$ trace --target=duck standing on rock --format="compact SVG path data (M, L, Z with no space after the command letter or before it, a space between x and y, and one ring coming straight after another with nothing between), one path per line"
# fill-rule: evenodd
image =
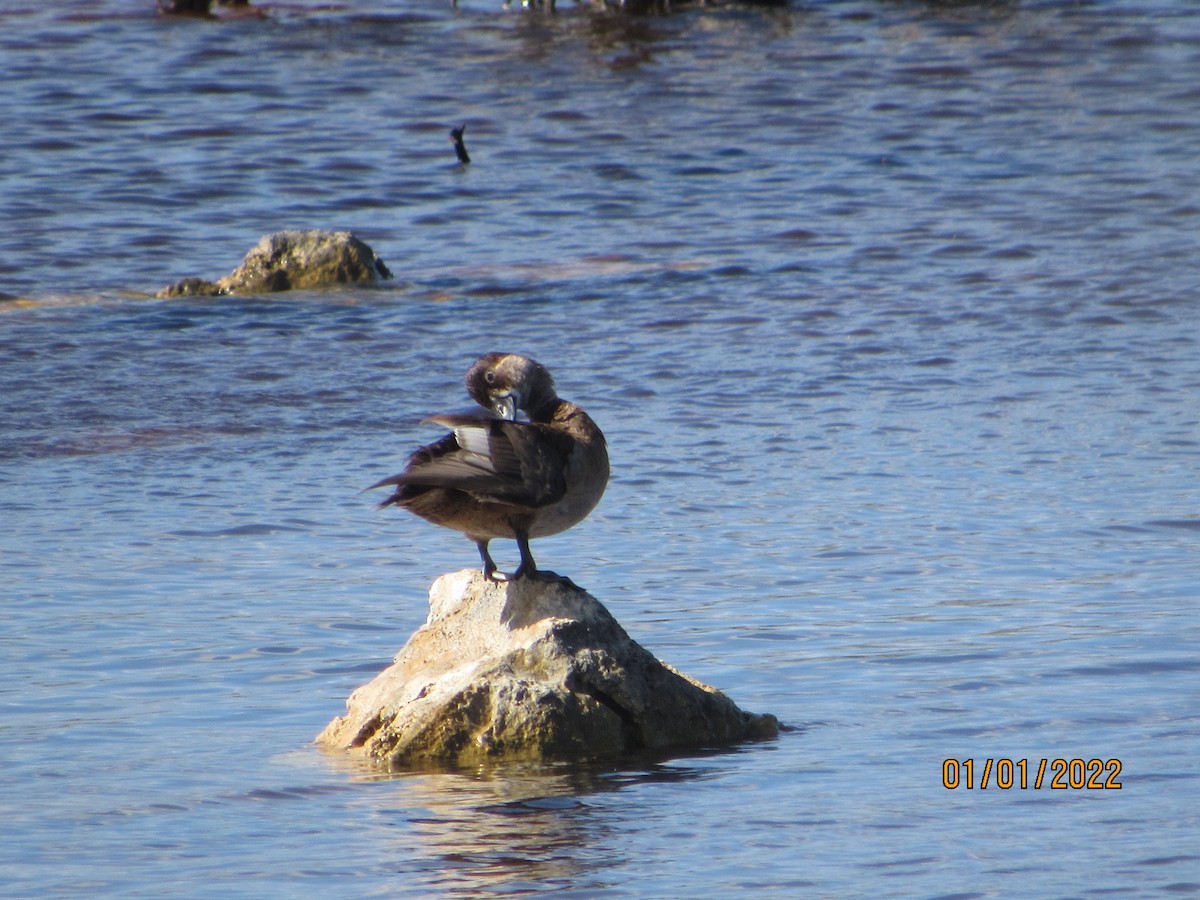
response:
M551 374L537 362L522 355L493 352L474 362L465 379L467 391L489 413L470 415L439 414L425 420L454 429L453 433L412 453L407 469L370 487L395 486L395 492L379 506L398 505L438 525L459 531L476 542L487 579L501 580L487 546L494 537L516 540L522 561L511 578L559 578L551 572L539 572L529 548L529 539L559 533L582 521L598 503L606 487L610 469L604 435L583 409L557 396ZM528 414L529 422L515 420L518 409Z

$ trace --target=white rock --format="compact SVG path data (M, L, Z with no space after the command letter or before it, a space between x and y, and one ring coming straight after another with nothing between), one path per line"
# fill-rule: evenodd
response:
M461 765L497 758L593 758L643 750L725 745L747 739L775 737L779 724L773 716L744 713L719 691L674 671L631 639L606 609L587 593L567 583L528 580L496 584L474 569L439 577L430 590L430 615L383 673L351 694L346 715L334 719L316 740L326 748L348 751L394 767L431 763Z

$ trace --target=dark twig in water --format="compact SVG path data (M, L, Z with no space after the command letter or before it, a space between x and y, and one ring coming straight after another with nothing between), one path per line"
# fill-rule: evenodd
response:
M466 125L465 124L458 128L452 128L450 132L450 138L453 143L457 157L460 163L464 164L469 164L471 160L466 148L463 137Z

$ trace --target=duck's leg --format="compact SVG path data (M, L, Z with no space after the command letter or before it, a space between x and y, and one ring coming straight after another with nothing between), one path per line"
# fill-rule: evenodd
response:
M527 534L521 531L516 531L516 538L521 560L520 564L512 577L516 579L527 577L535 577L539 574L529 546L529 539Z
M477 540L476 542L483 564L483 574L486 579L494 581L499 580L494 576L497 570L497 566L490 554L488 548L489 540Z
M547 582L558 582L576 590L582 590L570 579L547 570L539 570L532 556L527 535L517 531L516 539L521 557L521 563L511 579L531 578Z

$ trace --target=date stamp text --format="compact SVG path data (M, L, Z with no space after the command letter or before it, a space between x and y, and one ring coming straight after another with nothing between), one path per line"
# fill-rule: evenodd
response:
M964 789L1039 790L1045 786L1055 790L1120 790L1122 786L1119 779L1123 763L1118 759L1100 759L1064 758L1048 759L968 758L944 760L942 784L948 790Z

